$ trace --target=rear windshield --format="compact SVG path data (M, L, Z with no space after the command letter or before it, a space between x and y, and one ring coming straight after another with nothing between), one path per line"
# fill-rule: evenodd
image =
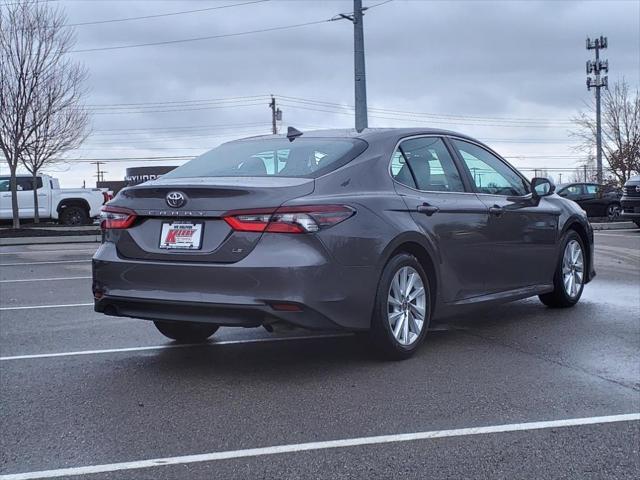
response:
M163 176L163 178L212 177L222 176L226 177L261 176L302 177L316 178L345 164L367 149L367 143L361 139L298 138L291 142L285 138L240 141L224 144L197 157Z

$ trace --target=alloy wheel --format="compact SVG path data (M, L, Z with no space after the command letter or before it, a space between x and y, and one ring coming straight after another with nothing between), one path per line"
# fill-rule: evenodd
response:
M388 318L391 331L397 342L405 346L412 345L419 337L425 322L427 296L421 276L412 266L404 266L398 270L394 276L389 290L387 306Z
M571 298L576 298L580 291L584 276L584 257L582 248L577 240L570 240L565 247L562 267L563 283L566 294Z
M620 206L613 204L608 206L607 211L607 216L609 220L615 220L620 214Z

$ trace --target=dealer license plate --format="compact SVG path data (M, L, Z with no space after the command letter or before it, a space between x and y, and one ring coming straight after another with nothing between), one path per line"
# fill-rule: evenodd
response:
M181 222L162 223L160 242L159 248L164 249L176 249L195 250L201 247L203 223Z

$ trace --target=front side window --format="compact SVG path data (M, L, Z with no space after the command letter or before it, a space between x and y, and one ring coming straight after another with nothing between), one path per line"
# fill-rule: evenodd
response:
M392 156L391 171L393 178L400 183L424 191L455 192L464 192L464 187L459 173L442 139L435 137L420 137L406 140L402 142Z
M0 177L0 192L6 192L10 191L10 179L7 177Z
M261 139L232 142L220 146L192 160L164 175L163 178L224 177L265 176L304 177L314 178L340 167L364 151L368 143L358 139L308 138L298 138L291 142L285 138Z
M525 181L513 170L500 159L486 150L474 144L459 140L452 140L452 141L470 172L472 179L478 193L497 195L514 196L522 196L529 193L529 187Z

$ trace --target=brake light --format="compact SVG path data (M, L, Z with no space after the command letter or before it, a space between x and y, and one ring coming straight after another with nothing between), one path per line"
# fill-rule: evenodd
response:
M110 206L103 206L100 214L101 220L101 230L116 229L124 229L128 228L133 224L137 217L135 212L129 209L120 207Z
M309 206L281 207L277 209L264 209L233 211L227 213L223 218L234 231L256 232L291 233L312 233L337 224L352 216L356 211L350 207L342 205L316 205Z

